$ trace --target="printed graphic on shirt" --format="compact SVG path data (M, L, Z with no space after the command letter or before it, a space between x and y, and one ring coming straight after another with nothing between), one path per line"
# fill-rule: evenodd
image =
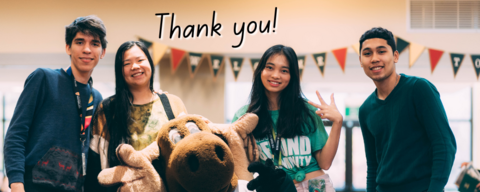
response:
M128 126L131 134L130 143L134 148L136 150L141 150L151 144L156 139L158 131L162 125L168 122L168 118L166 114L160 99L156 99L156 100L150 103L143 105L134 105L131 109L131 115L133 122Z
M324 179L312 179L308 181L309 192L326 192L326 183Z
M310 139L306 136L296 136L292 138L281 138L281 165L286 168L289 169L304 167L308 166L312 161L311 148L311 144ZM268 138L261 140L257 140L257 144L261 150L260 154L260 158L265 161L269 158L273 158Z

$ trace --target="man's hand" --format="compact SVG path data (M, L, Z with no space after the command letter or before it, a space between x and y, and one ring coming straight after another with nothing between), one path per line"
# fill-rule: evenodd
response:
M15 183L12 183L11 186L11 192L25 192L24 188L24 184L19 182Z
M319 110L316 111L316 113L319 117L323 119L327 119L335 123L339 123L343 122L343 118L336 106L334 98L334 94L332 93L331 97L331 101L330 105L325 102L318 91L316 91L317 96L321 104L320 105L313 102L312 101L308 101L309 104L319 109Z

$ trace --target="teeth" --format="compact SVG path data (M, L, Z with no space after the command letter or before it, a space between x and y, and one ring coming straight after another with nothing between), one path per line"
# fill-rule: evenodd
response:
M131 76L135 77L141 75L143 73L137 73Z
M372 68L372 70L377 70L382 68L380 67L376 67Z
M269 82L275 85L280 84L277 82Z

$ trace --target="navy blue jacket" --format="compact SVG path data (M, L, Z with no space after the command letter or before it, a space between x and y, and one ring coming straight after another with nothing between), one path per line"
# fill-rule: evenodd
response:
M30 74L26 80L23 91L18 101L5 138L4 153L5 165L10 184L16 182L20 182L24 183L25 171L32 167L46 154L48 150L54 146L60 147L68 150L81 157L82 145L79 138L80 132L80 119L74 96L74 89L72 76L68 74L62 69L54 69L39 68ZM82 112L84 117L91 89L89 85L77 83L79 88L82 102ZM94 101L94 110L102 100L101 94L96 90L92 88ZM88 155L90 137L86 138L84 150L85 154ZM90 135L90 127L85 134Z

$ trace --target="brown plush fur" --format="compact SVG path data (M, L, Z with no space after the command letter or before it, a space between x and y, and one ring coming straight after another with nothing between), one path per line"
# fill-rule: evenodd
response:
M234 156L235 173L240 180L244 180L249 181L253 179L253 175L247 170L249 162L254 161L258 158L258 152L257 146L254 140L249 140L253 138L248 136L255 128L258 122L258 116L252 113L248 113L238 119L234 124L208 124L215 133L223 135L228 141L228 145ZM245 149L249 152L247 156Z
M160 174L165 183L169 192L180 192L187 191L192 192L199 191L222 192L229 192L236 188L237 183L237 179L234 175L234 167L233 156L227 144L219 137L213 134L208 125L201 119L197 116L191 115L186 115L171 121L164 125L158 134L157 142L162 153ZM169 131L177 127L178 133L184 138L175 145L169 138ZM185 124L190 121L194 121L202 132L191 134Z
M249 135L258 123L258 117L254 114L247 113L233 124L207 124L197 115L187 115L179 117L165 124L158 133L157 141L141 151L135 151L129 144L120 145L117 149L117 155L124 165L103 170L98 177L100 184L108 186L118 183L123 184L119 191L145 191L178 192L198 192L202 191L215 192L232 192L237 187L238 179L247 180L254 179L247 169L249 162L258 159L258 150L254 140ZM169 139L169 132L175 127L183 139L175 144ZM195 122L201 132L191 134L185 124L190 121ZM159 156L161 164L158 174L150 162ZM248 153L244 152L247 148Z
M114 167L102 170L98 176L99 183L105 186L111 186L120 183L122 184L118 191L122 192L145 191L161 191L164 187L158 174L152 164L152 160L158 158L159 154L158 144L155 142L140 151L135 151L131 145L123 144L125 145L119 145L116 152L119 159L124 165Z

